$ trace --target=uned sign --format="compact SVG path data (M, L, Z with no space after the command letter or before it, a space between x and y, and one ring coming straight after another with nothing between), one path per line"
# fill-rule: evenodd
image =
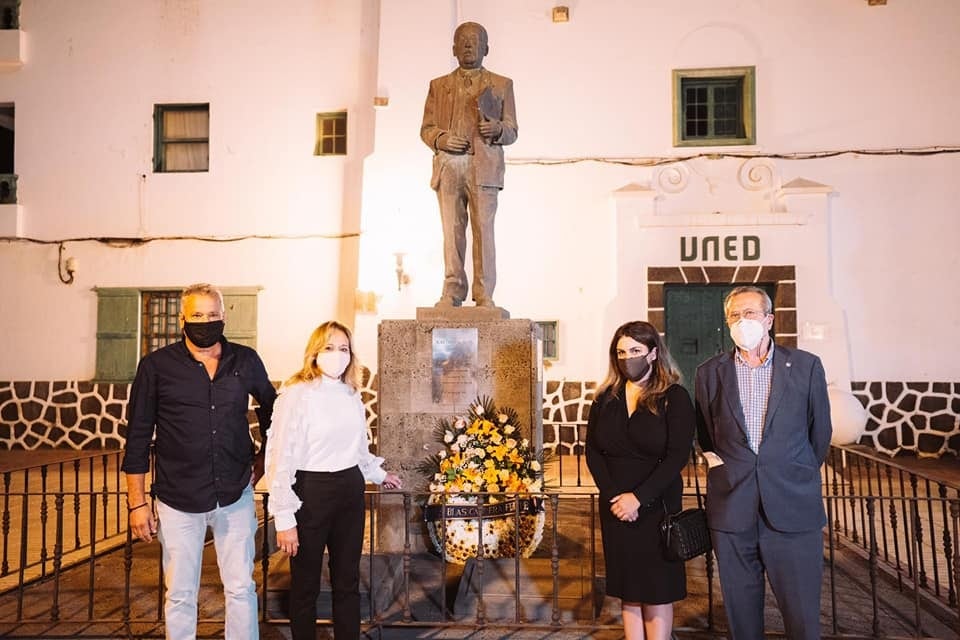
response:
M725 261L757 261L760 256L760 240L758 236L751 235L743 236L708 236L700 238L696 236L681 236L680 258L681 262L686 262L699 260L716 262Z

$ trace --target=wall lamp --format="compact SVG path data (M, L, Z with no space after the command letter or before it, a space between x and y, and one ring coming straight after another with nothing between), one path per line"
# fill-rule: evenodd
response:
M76 258L71 256L64 261L65 244L61 242L59 245L58 268L58 276L63 283L68 285L74 283L74 276L77 270L78 264ZM65 270L66 276L63 275Z
M409 284L410 280L410 275L405 272L404 267L404 261L405 253L401 252L394 252L395 260L395 269L397 280L398 291L402 290L403 285Z

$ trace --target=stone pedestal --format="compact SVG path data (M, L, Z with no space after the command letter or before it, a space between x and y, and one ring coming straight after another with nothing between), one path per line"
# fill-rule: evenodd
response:
M538 453L542 447L542 352L539 326L531 320L505 319L503 310L467 307L442 310L418 310L418 320L385 320L379 325L378 368L378 451L387 461L387 468L398 473L406 490L423 492L414 498L414 508L410 518L412 551L425 550L428 544L420 507L427 491L427 480L415 468L428 457L444 447L434 439L434 431L438 420L465 414L476 395L491 397L497 406L511 407L517 411L524 438L530 439ZM444 375L434 358L434 331L464 329L459 334L476 337L476 356L470 368L471 394L439 394L438 382ZM402 507L392 501L381 514L378 524L378 552L403 551L404 533Z

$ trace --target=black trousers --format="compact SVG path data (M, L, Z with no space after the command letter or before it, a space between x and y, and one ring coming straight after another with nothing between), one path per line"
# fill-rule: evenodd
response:
M334 637L338 640L354 640L359 638L360 628L359 566L364 532L364 479L358 467L336 472L319 472L297 471L293 489L303 503L296 515L299 546L297 554L291 558L290 612L292 640L314 640L316 636L316 604L321 588L321 574L324 549L329 553L329 569L332 591Z

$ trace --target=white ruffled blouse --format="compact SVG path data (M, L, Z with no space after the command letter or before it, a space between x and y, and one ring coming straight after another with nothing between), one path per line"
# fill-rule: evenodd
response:
M269 494L269 510L275 521L276 530L283 531L296 526L295 514L302 504L292 488L297 470L331 472L358 466L367 482L382 483L387 473L380 467L385 460L369 452L364 409L360 393L345 383L322 376L316 379L283 388L275 403L271 427L266 449L265 472Z

